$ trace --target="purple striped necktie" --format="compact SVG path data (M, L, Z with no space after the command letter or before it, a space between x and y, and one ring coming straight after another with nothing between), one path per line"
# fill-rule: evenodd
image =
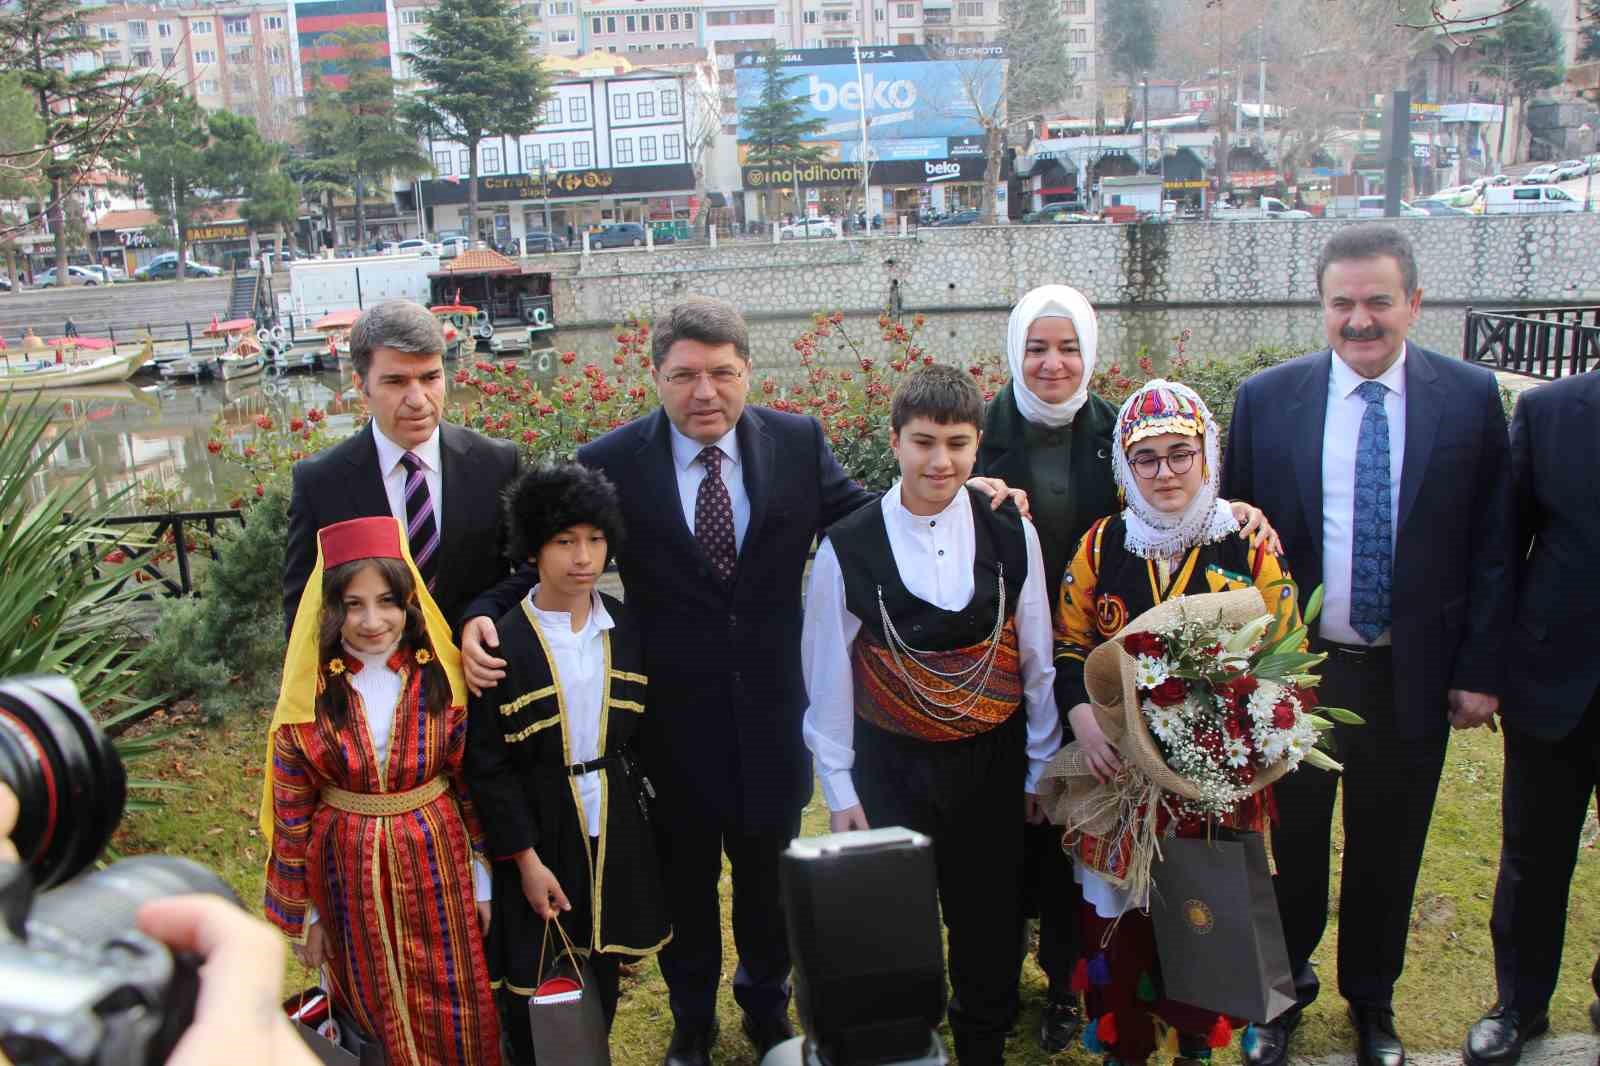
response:
M435 588L437 568L436 558L439 545L438 524L435 517L433 502L425 476L423 463L414 453L408 451L400 458L407 471L404 494L408 540L413 561L430 592Z

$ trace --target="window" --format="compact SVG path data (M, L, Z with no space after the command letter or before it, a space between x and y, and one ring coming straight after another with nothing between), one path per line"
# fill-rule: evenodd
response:
M879 8L874 10L874 21L885 21L885 9Z
M620 93L612 100L614 119L626 119L631 118L631 105L629 95Z
M272 79L272 92L274 96L285 97L291 95L290 82L290 78L286 75L274 75Z
M250 26L248 18L224 18L225 35L229 36L246 37L250 36Z
M131 21L127 24L128 28L128 37L131 42L140 42L148 40L148 26L146 22L142 20Z
M103 66L112 67L122 66L123 61L123 56L120 50L116 49L108 49L101 52L101 62Z
M434 167L439 176L449 176L453 174L452 163L452 153L447 150L434 152Z
M551 169L559 170L566 167L566 158L565 147L560 144L553 144L549 146L549 165Z
M157 31L159 39L171 39L174 35L174 28L172 24L168 22L160 22L157 27Z
M830 10L823 13L826 21L837 23L845 23L853 20L854 12L850 10Z
M655 116L655 97L653 92L642 92L637 95L637 117L642 118L650 118Z
M465 148L458 151L459 173L464 176L470 174L471 170L471 155Z
M683 16L683 24L685 29L694 29L694 19L695 17L693 13L685 13Z
M679 95L677 90L668 89L661 92L661 115L666 116L676 116L679 112Z
M680 136L676 134L664 134L662 141L662 156L665 161L679 161L681 157L681 149Z
M590 144L586 141L573 142L573 163L575 167L589 167L591 163L591 155Z
M541 109L541 124L554 125L563 123L561 97L553 96L546 100Z
M274 63L282 63L287 62L287 50L285 46L273 45L267 51L268 59Z
M900 19L914 19L916 16L916 5L913 3L899 3L896 7L896 16Z
M1082 45L1087 43L1087 28L1073 28L1069 30L1069 43L1074 44Z
M542 6L539 2L525 3L529 17L533 19L537 19L541 18L542 12L541 10Z
M115 42L120 40L120 33L116 26L102 25L98 27L99 36L102 41Z
M658 13L655 17L655 28L657 32L665 32L665 17Z
M606 32L609 34L615 34L617 31L617 24L615 16L606 16Z
M399 15L400 24L408 26L422 24L424 20L424 11L420 8L405 8L400 10Z
M270 31L280 31L284 29L284 20L282 16L273 15L263 16L263 29Z
M247 46L237 46L228 49L227 54L229 61L235 63L246 64L250 62L252 57L251 49Z
M210 65L215 63L216 57L213 51L205 49L199 49L194 52L194 59L197 65Z
M209 35L213 33L212 21L208 19L197 19L190 22L190 30L192 35Z
M230 80L231 90L235 96L242 96L251 94L254 87L251 81L246 77L234 77Z
M805 24L812 25L818 23L818 13L813 10L809 10L802 13L802 19Z
M542 147L537 144L530 144L523 147L524 170L529 173L538 173L542 159Z
M615 156L617 164L630 164L634 162L633 151L633 143L631 138L618 138L615 142Z
M959 4L959 13L962 18L983 18L985 5L981 0L962 0Z
M218 81L211 79L207 79L199 81L199 90L202 95L214 96L220 94L220 87Z
M655 162L657 158L657 149L656 136L642 136L640 140L640 161L645 162Z
M1088 68L1088 56L1074 56L1070 58L1070 66L1073 73L1077 74L1086 72Z
M602 19L598 16L593 16L591 20L591 32L597 35L601 34L603 25Z
M637 20L636 16L630 15L626 17L626 32L633 33L637 32Z
M558 44L575 42L575 31L570 29L560 29L553 31L552 40Z
M160 50L160 61L163 68L170 68L174 66L176 62L176 54L175 49L169 48L164 48Z
M1066 15L1071 16L1082 16L1087 14L1087 0L1065 0L1064 10Z
M152 53L147 49L140 49L131 52L131 61L133 66L147 68L153 66Z
M575 0L552 0L549 6L549 14L552 16L571 16L574 12L574 8Z
M669 17L669 26L671 30L676 31L679 29L679 24L680 22L678 13L672 13Z
M482 151L482 164L481 173L496 174L500 172L500 151L499 147L483 146Z
M568 99L569 121L575 124L581 124L588 122L587 109L587 100L579 95Z

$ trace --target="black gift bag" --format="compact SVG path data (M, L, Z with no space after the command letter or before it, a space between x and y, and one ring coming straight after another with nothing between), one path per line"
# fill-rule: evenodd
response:
M590 963L578 953L557 919L547 920L540 956L539 973L541 980L528 1002L529 1021L536 1061L540 1063L558 1063L564 1066L610 1066L608 1031ZM561 943L548 969L545 960L552 925Z
M1160 858L1153 864L1150 908L1166 998L1255 1023L1269 1022L1297 1002L1262 834L1219 830L1209 839L1163 839Z
M335 1004L321 987L313 987L285 1001L284 1008L302 1039L324 1066L388 1066L381 1045L373 1038L363 1033L348 1013Z

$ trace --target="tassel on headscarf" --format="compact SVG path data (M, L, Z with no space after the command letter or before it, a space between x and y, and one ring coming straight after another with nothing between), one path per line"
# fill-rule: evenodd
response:
M1088 987L1088 977L1087 960L1080 957L1073 970L1069 982L1069 990L1075 994L1080 994L1086 991Z
M1098 1040L1104 1046L1110 1048L1118 1043L1118 1033L1115 1012L1107 1012L1099 1018L1096 1027Z
M1107 987L1111 982L1111 973L1109 965L1104 954L1100 952L1089 962L1087 970L1087 977L1090 984L1096 987Z
M1033 289L1022 297L1013 309L1008 322L1007 353L1013 393L1019 411L1027 421L1050 428L1059 428L1070 424L1087 399L1090 380L1095 370L1098 335L1097 319L1091 303L1077 290L1067 285L1047 285ZM1083 363L1083 374L1074 393L1065 401L1054 403L1043 401L1025 384L1023 362L1029 330L1035 320L1046 317L1068 318L1073 322Z
M1218 1015L1208 1035L1208 1042L1211 1048L1216 1049L1226 1047L1231 1042L1233 1032L1231 1024L1226 1016Z

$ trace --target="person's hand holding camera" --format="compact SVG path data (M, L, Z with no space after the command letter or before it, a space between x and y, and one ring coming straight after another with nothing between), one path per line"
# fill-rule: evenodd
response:
M19 806L17 798L10 788L0 782L0 862L20 862L19 853L10 838L19 816Z

